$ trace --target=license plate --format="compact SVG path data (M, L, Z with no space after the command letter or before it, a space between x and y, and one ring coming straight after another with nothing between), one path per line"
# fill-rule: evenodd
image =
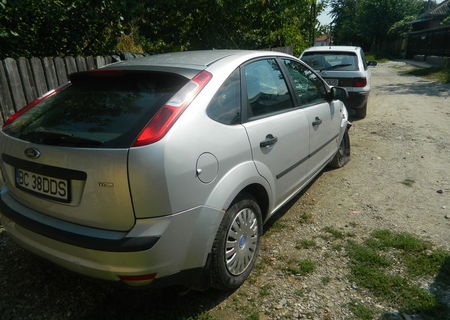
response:
M70 197L69 180L57 178L35 173L33 172L18 168L15 168L15 179L16 187L22 190L44 197L59 201L66 202L70 202Z
M338 79L325 79L327 83L331 86L338 86L339 82Z

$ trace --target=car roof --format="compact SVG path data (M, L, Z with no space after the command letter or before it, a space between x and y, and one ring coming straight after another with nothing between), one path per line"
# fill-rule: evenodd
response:
M240 50L200 50L196 51L190 51L167 53L148 56L131 60L124 61L108 65L103 69L119 69L138 70L161 71L178 73L191 79L198 71L206 69L207 67L220 60L228 57L231 58L241 59L246 56L250 57L261 56L287 56L286 54L270 51Z
M356 52L358 51L362 48L355 46L318 46L314 47L311 47L303 51L305 52L302 53L309 52L325 52L329 51L331 52L336 51L343 52L341 51Z

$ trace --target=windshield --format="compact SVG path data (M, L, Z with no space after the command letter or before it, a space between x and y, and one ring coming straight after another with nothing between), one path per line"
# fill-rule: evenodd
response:
M72 84L67 88L49 97L20 116L3 130L7 134L20 139L41 144L82 147L128 148L145 125L156 113L164 103L189 80L176 74L157 72L99 72L98 75L86 73L77 75L72 78Z
M306 52L301 59L315 70L324 71L324 70L343 71L358 71L358 63L356 54L349 52Z

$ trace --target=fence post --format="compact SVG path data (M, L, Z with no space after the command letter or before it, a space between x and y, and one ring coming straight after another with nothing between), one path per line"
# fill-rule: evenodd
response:
M75 59L78 71L80 72L83 71L87 71L86 59L85 61L84 57L78 56Z
M58 81L57 79L55 67L53 63L53 59L49 57L45 57L44 59L43 57L43 62L44 70L49 90L50 90L54 89L58 87Z
M33 100L37 98L37 93L30 64L28 60L26 58L22 57L18 59L18 61L19 71L22 79L23 87L25 95L27 102L28 103L32 102Z
M70 75L72 73L77 72L77 68L74 57L68 56L64 58L66 66L67 71L67 75Z
M66 68L64 61L61 57L55 57L54 60L55 67L56 69L56 73L58 80L58 84L59 86L67 83L68 81L67 75Z
M8 81L4 67L2 62L0 59L0 105L2 113L3 119L2 118L2 123L13 114L14 114L13 102L11 96L9 88Z
M95 65L94 60L92 56L87 56L86 59L87 70L92 70L96 68Z
M4 61L6 71L9 81L12 95L14 103L15 110L19 110L21 108L26 105L26 101L23 88L16 61L11 58L6 58Z
M95 59L96 67L99 68L103 67L105 65L105 61L104 57L100 56L96 56Z
M41 61L39 58L34 57L30 59L31 65L31 66L33 73L36 87L38 96L41 96L48 91L49 91L47 86L45 77L44 72Z

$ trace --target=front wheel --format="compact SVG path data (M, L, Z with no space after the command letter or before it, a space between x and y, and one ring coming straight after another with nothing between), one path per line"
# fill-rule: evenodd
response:
M351 152L350 144L350 140L348 132L348 130L346 130L340 144L339 148L330 164L328 165L332 168L340 168L344 166L350 159L350 150Z
M259 249L260 237L262 233L262 224L261 211L259 206L252 196L245 194L236 199L227 211L220 225L213 245L211 261L211 283L213 287L223 290L232 290L238 288L248 277L253 267L257 257Z

